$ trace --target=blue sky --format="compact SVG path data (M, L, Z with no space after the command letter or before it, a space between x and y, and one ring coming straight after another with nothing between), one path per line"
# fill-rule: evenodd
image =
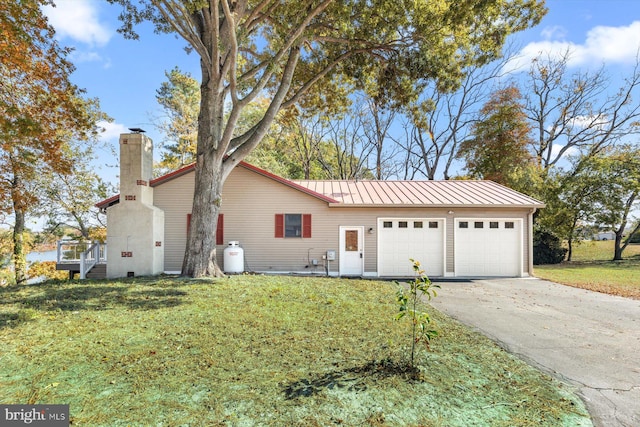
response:
M116 148L119 134L131 127L144 128L157 147L163 138L154 128L154 119L162 114L155 98L155 91L165 79L165 72L177 66L199 79L198 56L184 52L185 43L174 36L154 34L149 24L139 27L140 41L126 40L115 30L120 26L117 17L121 9L101 0L55 0L56 8L46 8L45 13L56 30L59 43L76 48L71 59L78 68L71 79L80 87L86 89L88 97L99 97L102 110L114 119L113 123L105 124L106 131L101 138L111 147ZM583 69L598 68L605 64L614 79L612 85L617 86L615 79L630 71L640 47L640 0L547 0L549 12L537 27L512 36L512 40L520 47L523 58L530 58L542 52L563 52L569 47L574 53L569 66ZM100 149L97 167L104 178L116 183L118 160L110 149Z

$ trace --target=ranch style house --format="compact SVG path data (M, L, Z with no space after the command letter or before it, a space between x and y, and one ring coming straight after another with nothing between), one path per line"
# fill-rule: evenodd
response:
M392 278L412 277L414 273L410 258L417 259L430 277L524 277L532 274L532 227L534 211L545 206L542 202L491 181L474 180L420 181L334 180L288 180L242 161L230 175L224 185L220 215L216 227L218 262L222 270L288 274L308 274ZM106 274L109 278L180 272L185 250L194 190L195 165L190 165L158 178L153 178L153 146L149 137L134 131L120 136L120 194L100 202L97 206L107 213L107 257ZM225 252L232 247L240 250L240 270L237 257L231 270Z

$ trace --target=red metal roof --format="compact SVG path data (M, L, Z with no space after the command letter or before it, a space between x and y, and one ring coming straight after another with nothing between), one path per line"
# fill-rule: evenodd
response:
M241 162L237 165L324 201L333 206L356 207L396 207L400 206L421 207L511 207L538 208L544 207L544 203L511 189L491 181L475 180L419 181L387 181L365 180L360 181L338 180L288 180L245 162ZM195 171L195 163L152 180L149 185L154 187L181 176ZM104 209L119 201L119 195L115 195L96 204L97 208Z
M320 181L312 180L296 180L294 182L314 192L319 193L337 200L339 206L351 207L360 206L402 206L425 207L459 207L463 206L480 207L502 207L506 206L540 208L544 206L542 202L492 181L474 180L419 181L383 181L365 180L361 181L327 180Z
M294 182L281 177L243 161L238 164L239 166L281 183L285 185L312 196L331 204L335 203L339 203L337 200L315 192ZM195 171L195 163L193 163L177 170L152 180L149 183L151 187L155 187L176 178ZM100 209L104 209L116 203L119 203L119 194L99 202L95 206Z

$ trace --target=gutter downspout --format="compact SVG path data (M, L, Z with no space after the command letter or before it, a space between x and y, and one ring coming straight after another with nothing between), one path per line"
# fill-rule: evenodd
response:
M537 208L531 208L528 215L528 249L529 247L528 254L528 276L533 278L533 216L537 210Z

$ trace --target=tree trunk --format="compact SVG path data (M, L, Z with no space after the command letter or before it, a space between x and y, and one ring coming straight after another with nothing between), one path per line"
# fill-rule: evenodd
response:
M13 258L15 277L15 281L18 286L25 283L27 279L27 269L26 256L24 252L25 215L23 211L19 210L14 211L15 223L13 231Z
M217 159L215 152L208 151L203 154L199 155L195 171L195 189L190 228L188 235L187 249L185 253L182 270L183 275L191 277L198 277L211 276L218 277L225 276L216 261L216 228L220 207L223 182L222 171L222 162Z
M615 236L614 257L614 261L618 260L622 260L622 253L629 243L622 245L623 235L626 228L630 212L638 195L638 191L634 191L629 197L626 201L625 206L619 228L615 230ZM638 229L637 225L632 232L633 235Z
M623 259L622 255L623 251L622 244L622 239L623 237L622 232L623 228L621 227L618 231L617 229L615 234L614 251L614 256L613 260L618 261Z
M220 74L218 59L218 46L234 46L232 39L222 36L223 40L205 37L204 43L213 58L213 66L209 69L208 62L201 58L201 66L202 76L200 110L198 120L198 128L194 195L190 228L181 274L195 278L207 276L219 277L224 276L216 261L216 226L222 201L221 197L224 183L234 167L248 155L265 136L282 105L291 85L296 65L300 56L300 46L291 46L286 65L283 70L280 83L264 116L254 128L236 139L231 139L241 111L246 105L239 100L232 83L230 89L233 107L225 119L225 103L228 92L225 88L225 75ZM231 66L231 72L235 72L235 67ZM223 27L222 34L228 30ZM231 56L238 52L230 52Z
M573 239L578 222L578 218L574 216L569 232L568 243L568 249L566 261L568 261L568 262L572 260L573 244Z
M195 172L195 182L190 229L188 233L187 244L182 269L182 275L196 278L207 276L219 277L224 276L216 261L216 226L221 203L221 197L223 185L226 178L223 173L224 148L221 149L222 129L224 110L224 102L222 92L201 61L203 81L201 85L201 99L198 123L197 152Z
M25 219L26 207L24 197L24 185L21 177L14 165L13 175L13 179L11 183L11 193L14 215L14 223L12 239L13 239L13 261L15 282L17 286L25 283L27 279L27 264L26 260L24 236L25 230ZM13 159L10 153L10 157L13 163Z
M78 229L83 239L88 240L90 239L89 232L89 230L86 225L81 216L77 214L78 213L72 211L71 213L75 220L78 225Z
M382 180L382 145L379 141L376 148L376 179L381 180Z

